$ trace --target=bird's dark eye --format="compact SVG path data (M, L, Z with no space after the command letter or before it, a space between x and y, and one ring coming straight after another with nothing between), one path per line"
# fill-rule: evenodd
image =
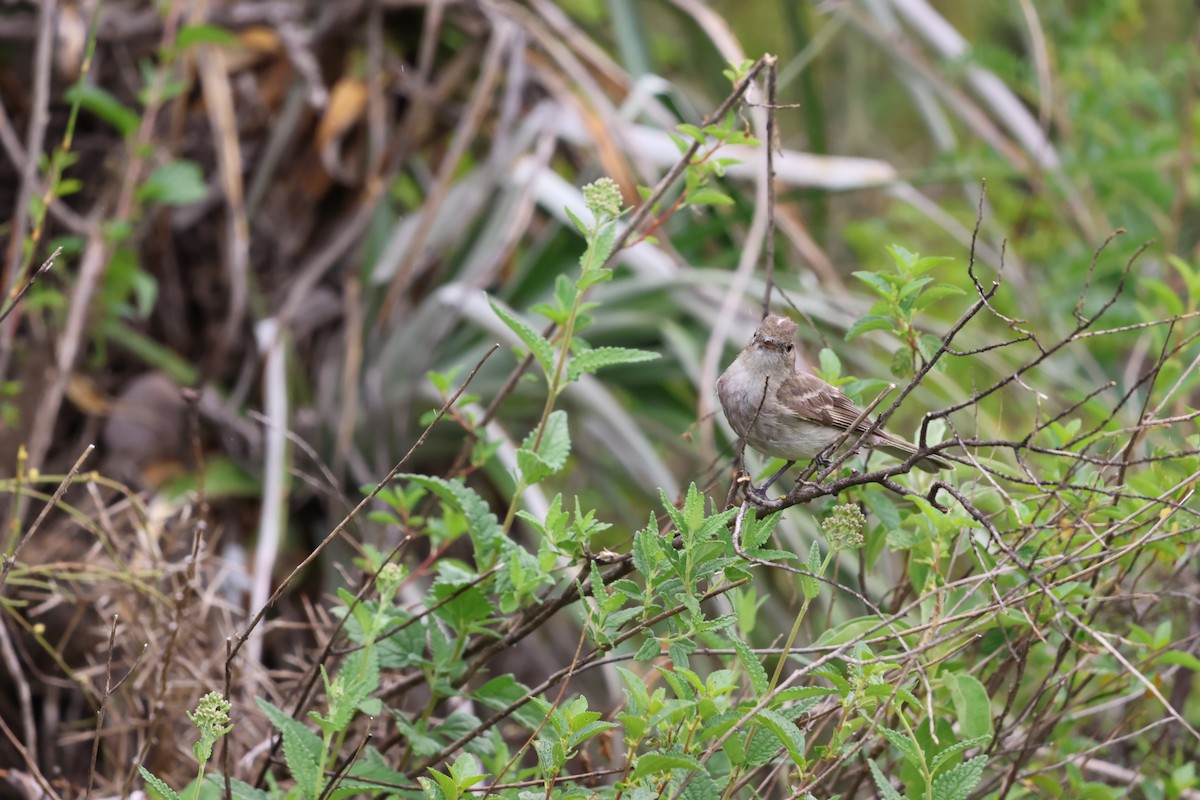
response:
M793 351L794 347L793 343L789 343L785 345L785 348L786 352L790 353Z

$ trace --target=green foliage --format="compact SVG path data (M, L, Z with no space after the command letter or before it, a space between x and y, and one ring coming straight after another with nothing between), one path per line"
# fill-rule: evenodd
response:
M945 258L923 258L898 246L887 248L893 260L894 273L855 271L854 276L868 286L879 298L867 314L852 325L844 338L851 340L870 331L888 331L906 344L908 349L896 351L892 363L892 373L897 377L909 377L926 362L932 360L942 345L938 337L921 332L915 324L917 315L936 302L965 294L963 289L951 283L935 283L933 278L924 273L951 261Z
M216 692L210 692L200 699L194 712L188 712L187 716L200 732L200 737L193 747L193 753L198 764L197 777L185 794L190 800L199 798L205 775L206 764L211 759L215 742L233 729L228 716L231 704ZM144 766L138 765L138 771L145 782L149 794L160 800L181 800L181 796L177 793L165 782L150 772Z

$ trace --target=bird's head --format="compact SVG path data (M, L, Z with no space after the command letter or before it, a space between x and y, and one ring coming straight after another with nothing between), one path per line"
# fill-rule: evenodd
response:
M794 367L794 340L797 329L797 324L785 316L771 315L763 320L755 332L747 348L747 355L761 366L790 369Z

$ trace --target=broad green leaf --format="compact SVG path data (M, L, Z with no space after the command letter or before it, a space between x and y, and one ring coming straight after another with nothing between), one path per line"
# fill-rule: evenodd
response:
M198 23L182 26L177 35L175 44L177 49L182 49L199 44L210 44L228 46L233 46L238 43L238 39L231 31L215 25L204 23Z
M636 780L646 775L668 772L675 769L696 770L703 770L703 767L695 757L684 754L654 753L647 753L639 756L630 778Z
M890 317L879 315L868 315L859 319L850 327L845 336L845 340L849 341L869 331L883 330L890 331L894 329L896 323Z
M918 310L926 308L935 302L947 297L960 296L965 294L965 290L952 284L943 284L945 283L932 286L925 290L918 299L915 306Z
M604 367L626 364L643 362L659 358L660 354L649 351L618 347L601 347L584 351L572 358L568 365L568 382L573 382L586 373L592 373Z
M471 692L470 696L493 710L502 711L507 709L526 695L529 689L510 675L501 675L488 681L483 685ZM531 731L537 729L543 720L543 715L533 706L527 703L511 712L513 718Z
M902 300L907 298L918 292L928 284L932 283L933 279L929 277L921 277L912 279L903 284L898 293L897 297Z
M974 738L963 740L950 745L935 755L931 761L930 766L931 770L935 771L951 757L974 747L982 747L987 745L991 740L991 736L982 736Z
M571 449L571 444L566 411L556 410L547 419L546 427L536 451L533 448L537 437L536 429L528 435L517 452L517 463L525 483L531 485L561 471L565 465Z
M123 104L113 95L106 90L94 84L76 84L67 90L64 97L67 102L78 103L80 107L93 113L116 128L123 136L130 136L140 125L140 116L134 111Z
M640 662L648 662L658 657L661 653L661 646L657 639L653 638L647 638L639 648L634 656L634 660Z
M271 796L268 792L264 791L236 778L230 778L230 784L231 794L234 800L270 800ZM210 785L222 793L224 789L224 779L217 774L209 773L206 778Z
M851 274L870 287L878 294L882 297L888 298L895 296L895 290L891 283L885 276L875 273L863 271L856 271Z
M691 138L695 141L702 144L707 140L706 134L696 125L685 123L676 125L676 129L687 136Z
M612 270L607 268L593 268L585 271L576 282L575 286L580 292L584 291L594 285L612 280Z
M840 359L834 351L829 348L822 348L818 355L818 359L822 377L827 381L831 383L835 383L841 378L842 367Z
M977 678L969 674L957 673L947 677L946 682L951 692L961 731L961 735L969 739L993 733L990 700L985 687Z
M137 190L137 198L144 202L156 202L169 206L185 205L203 200L208 194L208 188L204 180L203 173L199 165L189 160L176 160L157 167Z
M711 187L703 187L690 193L687 197L685 205L690 206L722 206L733 205L734 201L730 197L716 189Z
M421 485L448 503L465 516L470 534L477 550L477 559L482 563L488 562L497 550L503 538L503 530L495 515L485 500L463 483L461 479L448 480L431 476L411 474L404 474L396 477Z
M554 346L534 329L522 320L494 301L489 296L488 301L495 313L518 337L538 362L547 378L553 373L554 365Z
M795 724L778 712L771 709L762 709L753 717L753 722L761 725L772 731L787 751L789 756L796 765L803 766L807 763L804 754L805 747L803 734Z
M256 697L255 701L271 723L283 736L283 749L286 763L299 788L306 797L316 797L319 792L322 778L319 772L319 761L322 748L321 740L316 734L263 698Z
M934 779L932 786L932 800L966 800L981 780L983 769L986 763L986 756L980 755L968 761L958 765Z
M898 749L907 761L915 767L920 768L925 760L917 745L909 735L903 732L883 727L879 727L879 732L894 746Z
M869 616L852 619L824 631L818 639L814 646L823 647L835 646L846 643L867 635L871 631L876 631L882 628L879 618Z

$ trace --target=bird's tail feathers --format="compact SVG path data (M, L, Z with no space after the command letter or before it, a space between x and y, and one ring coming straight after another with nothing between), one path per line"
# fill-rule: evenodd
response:
M878 432L880 442L875 446L900 460L905 460L918 451L916 445L885 432ZM929 473L937 473L944 470L951 470L955 467L953 463L937 455L929 455L919 460L914 464L917 468Z

